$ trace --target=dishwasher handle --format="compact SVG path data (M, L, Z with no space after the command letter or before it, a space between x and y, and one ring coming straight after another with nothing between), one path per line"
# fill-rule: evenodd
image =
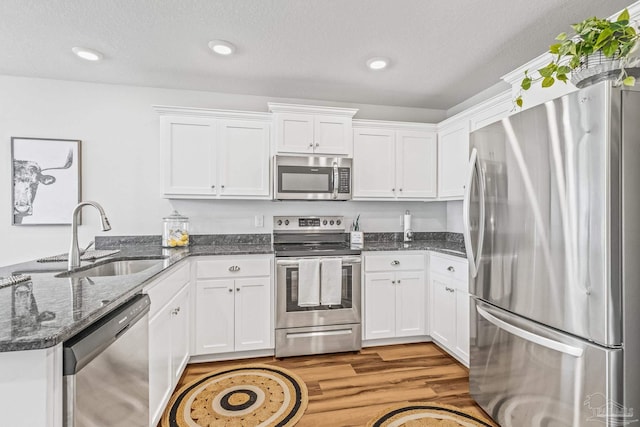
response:
M63 346L63 375L74 375L114 342L136 323L145 317L149 311L150 299L148 295L138 295L132 299L89 326L65 342Z

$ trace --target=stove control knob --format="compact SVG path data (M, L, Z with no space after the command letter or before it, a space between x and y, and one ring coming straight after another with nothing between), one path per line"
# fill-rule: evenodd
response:
M323 220L322 224L323 222L323 226L324 224L326 227L327 223L327 220L325 220L327 219Z
M289 220L285 220L284 222L286 226L287 225L288 227L289 223Z
M283 222L281 221L283 220L278 220L277 223L277 225L281 226Z
M331 220L330 223L331 226L335 225L334 224L334 220Z
M336 225L339 225L337 226L341 225L341 220L337 220L336 223Z

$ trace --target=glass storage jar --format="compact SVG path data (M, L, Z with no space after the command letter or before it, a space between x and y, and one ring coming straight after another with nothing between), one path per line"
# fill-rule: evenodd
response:
M171 215L163 218L163 234L162 247L183 247L189 245L189 218L180 214L175 210Z

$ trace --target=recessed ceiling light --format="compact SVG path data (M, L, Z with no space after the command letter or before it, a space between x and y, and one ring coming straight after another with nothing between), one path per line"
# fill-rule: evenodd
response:
M366 64L370 69L375 70L381 70L387 67L390 61L386 58L380 57L375 57L370 59L369 59Z
M85 60L92 61L98 61L103 58L103 54L97 51L91 49L79 47L73 47L72 50L74 54L81 58Z
M226 56L231 54L235 52L235 46L227 41L221 40L213 40L208 43L209 48L213 50L217 54Z

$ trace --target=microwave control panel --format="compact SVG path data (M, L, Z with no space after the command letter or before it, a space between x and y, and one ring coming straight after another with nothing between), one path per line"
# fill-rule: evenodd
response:
M346 194L351 193L351 183L350 168L338 168L338 193Z

